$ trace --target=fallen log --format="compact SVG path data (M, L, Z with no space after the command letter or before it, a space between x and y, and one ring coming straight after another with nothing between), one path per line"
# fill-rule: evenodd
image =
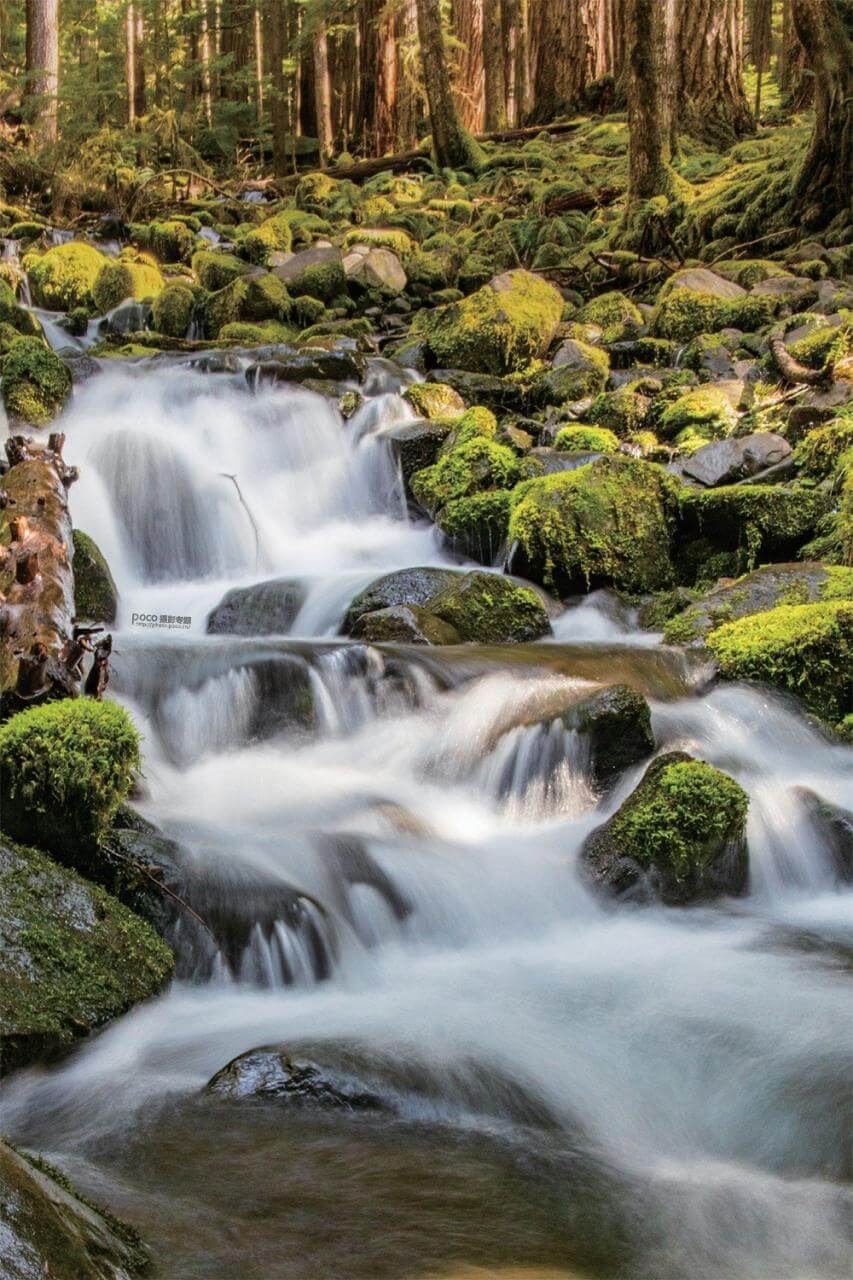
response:
M805 366L798 361L787 348L784 340L788 329L795 321L795 316L789 321L784 321L772 330L769 339L769 348L772 359L779 373L787 382L816 386L831 381L831 371L829 367L817 370Z
M72 531L67 494L69 485L77 478L76 469L68 467L62 458L63 436L51 435L45 448L22 436L11 437L6 444L8 466L3 477L4 506L0 518L0 713L5 715L53 696L74 696L79 690L79 654L75 659L73 554Z

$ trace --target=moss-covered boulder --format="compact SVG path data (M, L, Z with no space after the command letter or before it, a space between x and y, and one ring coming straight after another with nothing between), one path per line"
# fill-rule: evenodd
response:
M555 447L558 451L569 452L595 452L611 454L619 451L619 439L614 433L606 428L581 424L560 428L555 439Z
M448 385L434 382L414 383L402 392L402 396L420 417L430 420L450 419L465 412L465 404L458 392Z
M527 481L517 488L508 536L515 548L512 563L525 576L565 593L609 585L636 593L662 589L671 583L673 575L671 553L678 484L657 465L631 458L604 457L572 471L564 471Z
M662 412L658 422L658 434L664 439L677 442L688 436L699 437L704 440L718 440L730 435L738 423L738 415L725 390L710 386L688 391Z
M490 490L450 501L437 512L435 522L442 534L446 547L457 555L489 566L497 564L502 556L507 540L512 502L511 492L504 490Z
M611 819L589 837L581 850L581 871L596 888L608 894L636 898L655 897L670 905L681 905L722 895L739 894L745 889L748 876L748 852L745 833L748 797L739 784L719 770L678 751L658 757L649 767L640 783Z
M12 424L23 423L35 426L47 426L62 408L71 394L72 380L69 370L60 358L38 338L20 337L11 342L2 362L2 399Z
M586 415L590 423L606 429L623 438L642 430L648 416L650 405L650 399L633 385L629 384L615 390L597 395Z
M351 637L369 643L398 643L436 646L461 643L461 637L454 627L417 605L401 604L363 614L354 625Z
M110 311L126 298L139 300L156 298L163 288L164 280L158 268L150 263L125 261L118 259L106 262L101 268L92 286L92 297L97 312L104 313Z
M427 606L429 612L454 628L463 640L488 644L530 642L550 633L551 628L547 609L535 591L499 574L475 570L455 577L441 592L430 599Z
M720 672L725 678L765 683L800 697L809 708L833 726L853 711L853 600L826 600L818 603L783 605L769 611L743 617L718 627L707 636L707 644L717 661Z
M748 572L763 560L789 559L814 535L820 520L830 507L830 499L823 491L799 485L728 485L703 491L683 490L679 518L683 534L710 540L717 548L735 553L735 564L740 572Z
M524 270L515 270L496 277L470 297L433 311L424 320L424 334L434 361L437 365L501 375L525 368L534 358L544 355L555 336L562 314L562 299L558 291L545 280Z
M118 593L107 562L94 540L78 528L73 533L74 606L76 618L92 622L112 623L116 621L118 606Z
M13 839L31 841L72 862L93 848L104 834L121 802L126 798L139 762L139 736L126 711L117 704L83 698L47 703L16 714L0 728L0 791L3 797L0 828Z
M236 279L230 284L207 297L204 310L206 331L210 337L217 337L224 326L240 322L252 324L268 321L284 322L290 317L292 309L291 299L283 282L274 274L264 273Z
M195 245L195 234L183 220L171 219L160 222L151 223L146 246L150 248L161 262L170 263L189 262Z
M425 608L431 599L452 583L454 576L454 570L431 567L412 567L383 575L376 579L352 599L343 620L341 630L343 634L349 635L360 617L367 613L399 605L412 605Z
M590 398L604 391L608 377L609 363L605 352L575 340L566 340L559 349L553 367L539 370L531 380L528 392L528 401L532 408L542 408L550 405L559 406Z
M51 1056L70 1046L76 1039L157 992L172 974L173 954L149 925L104 891L42 853L4 839L0 841L0 1041L0 1063L4 1071Z
M587 303L580 313L580 320L600 326L603 333L603 339L607 344L633 337L644 325L643 316L636 304L619 291L611 291L600 295Z
M853 451L853 405L826 423L809 431L796 447L795 460L799 472L812 480L822 480L834 476L841 460L848 451Z
M434 465L415 474L411 481L411 491L418 504L432 516L451 501L469 496L480 491L492 489L511 489L528 474L523 463L509 448L484 437L476 437L454 447L442 455Z
M384 438L392 450L395 459L399 465L403 477L408 486L415 473L431 466L436 460L452 429L451 421L444 419L434 421L427 419L396 425L384 433Z
M246 262L232 254L210 250L200 250L192 255L192 269L202 289L212 292L222 289L247 272L249 268Z
M242 243L243 252L251 262L266 264L274 252L289 252L292 245L292 229L290 219L280 214L266 219L262 224L247 234Z
M158 332L171 337L184 338L189 330L195 304L195 297L189 286L180 282L168 284L154 298L152 317L154 329Z
M104 255L92 246L81 241L71 241L51 248L28 269L34 303L51 310L67 311L77 307L91 308L93 285L106 260Z
M853 569L840 566L828 566L815 562L800 562L764 566L732 582L724 581L706 592L700 599L690 602L667 621L664 631L665 642L672 644L702 645L711 631L726 623L750 615L767 612L781 605L813 603L823 600L853 599Z
M588 743L593 782L599 789L609 786L626 770L651 755L655 746L651 725L651 712L646 699L635 690L625 685L612 685L595 691L570 706L560 717L566 727L585 736Z
M300 251L284 263L273 268L273 273L287 288L292 295L307 295L327 302L345 292L346 280L341 252L338 248L318 246Z

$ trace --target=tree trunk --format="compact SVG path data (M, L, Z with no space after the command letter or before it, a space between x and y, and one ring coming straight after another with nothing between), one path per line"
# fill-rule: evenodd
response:
M677 63L676 90L680 107L677 121L687 132L715 147L725 148L754 129L754 123L745 94L743 82L743 0L679 0L676 20L677 42Z
M754 114L757 119L760 115L763 78L770 68L772 45L772 0L753 0L750 16L749 31L749 51L750 59L756 71L756 90L754 108Z
M666 53L670 43L671 9L668 0L630 0L627 31L629 148L629 199L644 200L671 193L673 177L669 164L671 153L671 76Z
M522 125L527 119L531 110L530 41L529 0L518 0L518 23L516 44L515 75L516 125Z
M574 111L584 90L593 77L594 54L591 27L591 0L573 0L567 5L564 0L540 0L530 8L533 55L532 121L545 123L557 117Z
M847 0L792 0L793 23L814 77L815 91L815 120L812 136L804 159L793 185L793 206L807 215L807 224L813 226L825 224L844 211L850 213L850 193L853 186L853 19Z
M485 130L490 131L504 129L507 123L506 104L506 89L504 73L505 35L503 28L500 0L483 0L483 48L485 103Z
M285 42L285 17L282 0L264 0L265 12L265 38L270 74L270 114L273 154L273 169L276 176L283 176L288 170L288 151L287 147L288 117L284 71L283 65Z
M424 80L429 110L433 147L439 167L462 168L469 167L478 160L477 146L461 125L452 97L441 22L440 0L417 0L417 21Z
M807 64L805 50L798 36L793 20L791 9L792 0L785 0L783 10L782 52L780 60L780 84L787 108L795 112L800 112L811 106L814 100L814 79Z
M146 113L146 94L144 53L145 49L145 35L143 15L140 0L130 6L133 12L134 30L133 46L135 62L134 82L135 104L135 118L142 118Z
M417 124L420 107L420 98L412 57L417 45L417 0L403 0L397 18L397 108L395 146L398 150L415 146L417 139Z
M250 95L250 69L253 59L255 23L255 9L254 0L230 0L221 7L221 25L220 42L222 57L228 61L223 63L222 86L222 96L232 101L248 102Z
M42 145L54 142L57 136L57 126L59 55L58 32L58 0L26 0L26 58L25 101L31 109L33 137Z
M321 167L325 167L333 152L333 134L331 112L331 88L328 61L328 44L325 24L321 24L313 32L312 39L314 78L315 107Z
M385 16L378 34L379 52L374 131L372 147L373 153L380 156L394 148L396 136L398 81L398 53L396 37L397 21L396 13Z
M265 116L264 85L264 47L261 20L261 5L260 0L255 0L253 19L254 39L255 85L255 98L259 133L263 131Z
M463 127L473 132L483 131L485 115L485 78L483 33L484 0L453 0L451 11L452 33L460 47L454 59L452 82L453 99Z

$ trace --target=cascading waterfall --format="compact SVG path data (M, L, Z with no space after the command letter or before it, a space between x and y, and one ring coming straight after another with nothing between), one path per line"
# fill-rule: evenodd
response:
M631 615L596 596L556 619L554 639L513 664L476 654L380 650L333 638L351 596L386 568L447 561L430 528L410 519L384 431L410 414L399 393L405 376L383 361L371 366L364 406L345 424L334 401L297 387L249 387L243 372L211 375L180 361L104 370L80 387L62 422L82 478L71 494L74 522L97 539L119 583L121 602L113 690L131 709L145 736L145 789L137 805L179 849L182 892L218 938L189 955L172 990L109 1027L53 1071L23 1074L8 1089L4 1123L19 1140L46 1148L82 1182L156 1233L169 1277L262 1276L268 1240L292 1249L292 1277L406 1275L409 1200L402 1194L411 1162L436 1200L422 1210L437 1240L460 1234L485 1261L580 1266L595 1276L707 1280L833 1280L846 1274L850 1168L844 1133L850 1029L840 962L851 941L849 902L803 792L849 803L851 772L845 756L782 699L736 685L707 689L680 653L650 649ZM630 770L608 794L595 791L583 739L566 727L559 710L631 662L647 674L658 749L686 749L732 773L751 794L749 896L693 911L602 907L576 871L581 842L629 793L643 769ZM318 1123L234 1107L210 1114L196 1100L209 1077L237 1054L274 1042L328 1056L350 1054L393 1103L394 1121ZM303 1260L289 1211L266 1198L281 1165L301 1170L304 1215L346 1223L355 1186L381 1213L380 1242L353 1254L344 1226L319 1271ZM206 615L227 589L278 576L304 583L304 597L287 637L205 636ZM189 636L133 627L137 613L190 615ZM185 1227L203 1221L204 1241Z

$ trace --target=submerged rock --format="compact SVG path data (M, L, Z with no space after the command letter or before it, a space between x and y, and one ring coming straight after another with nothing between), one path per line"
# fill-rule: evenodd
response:
M798 787L797 792L805 806L812 824L818 831L822 844L831 857L839 880L846 882L853 881L853 812L833 804L806 787Z
M366 359L358 351L337 347L328 351L316 348L300 353L283 353L253 364L246 370L246 379L251 387L258 381L288 382L300 384L312 379L339 381L362 381L366 370Z
M23 1155L5 1143L0 1143L0 1233L3 1249L2 1274L6 1280L126 1280L147 1271L151 1258L134 1229L78 1195L66 1178L40 1160Z
M280 578L254 584L248 587L230 589L208 616L206 629L209 634L258 635L287 634L305 599L304 587L299 580Z
M637 898L658 897L669 905L681 905L726 894L739 894L745 889L748 875L748 852L745 833L748 798L740 786L723 772L682 752L672 752L658 758L650 765L636 789L605 824L590 835L581 850L581 869L595 887L609 894Z
M318 1065L307 1058L292 1058L283 1049L265 1046L240 1055L214 1075L206 1087L206 1093L227 1101L275 1102L293 1107L344 1110L383 1110L386 1106L378 1095L367 1090L354 1078Z
M624 771L650 755L654 750L655 742L651 727L651 713L646 699L635 690L625 685L614 685L596 691L569 708L561 717L566 726L588 736L593 780L600 787L609 785Z

